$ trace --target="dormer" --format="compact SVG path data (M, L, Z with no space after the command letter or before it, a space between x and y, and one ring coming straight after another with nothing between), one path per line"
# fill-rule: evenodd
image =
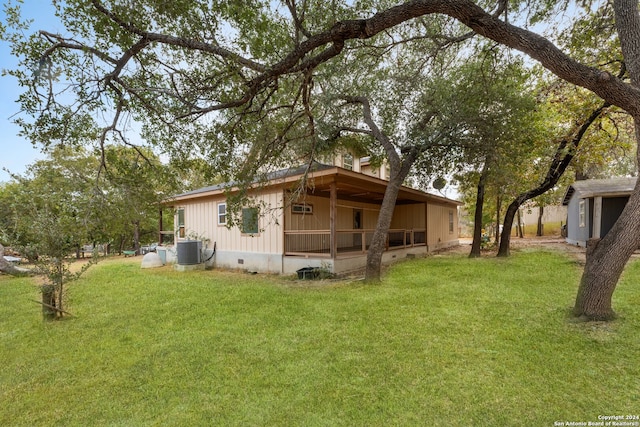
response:
M383 166L372 165L370 156L366 156L362 157L350 150L345 150L334 155L332 165L356 172L386 180L389 180L390 174L389 165L385 160L382 165Z

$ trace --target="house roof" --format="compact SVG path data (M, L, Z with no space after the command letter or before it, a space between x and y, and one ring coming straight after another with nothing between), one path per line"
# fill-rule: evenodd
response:
M314 162L311 166L305 165L294 168L289 168L283 169L266 174L266 181L274 181L283 180L289 177L295 177L298 179L305 173L308 167L310 172L329 169L334 167L323 163ZM218 192L223 192L227 189L232 188L237 185L237 182L226 183L218 184L197 189L174 196L173 200L188 198L202 194L206 194Z
M389 182L375 177L334 166L318 163L314 163L308 171L308 178L311 184L310 191L316 195L329 194L331 184L335 182L338 192L338 197L376 203L381 203L388 183ZM262 185L268 187L281 186L288 186L292 188L296 185L307 170L307 165L299 167L284 169L267 174L267 183ZM396 204L402 204L431 201L457 205L462 205L457 201L404 186L399 191ZM181 201L188 201L200 198L220 195L235 185L232 183L225 183L201 188L174 196L167 204L174 204ZM262 184L256 183L256 188Z
M622 178L600 179L596 179L577 181L570 185L565 194L562 204L567 205L574 194L581 198L587 198L599 196L606 196L610 197L621 196L627 196L632 193L636 184L637 177L631 178Z

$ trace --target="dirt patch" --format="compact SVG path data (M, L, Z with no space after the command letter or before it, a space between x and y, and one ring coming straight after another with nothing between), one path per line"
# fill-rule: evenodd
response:
M586 260L585 253L585 248L575 245L568 244L563 237L545 236L540 237L528 237L522 238L512 237L510 247L512 251L520 251L530 249L540 249L551 250L566 253L576 260L580 265L584 265ZM471 249L472 238L461 238L459 245L439 251L439 253L450 253L469 254ZM495 256L497 252L497 248L491 248L482 251L482 256Z

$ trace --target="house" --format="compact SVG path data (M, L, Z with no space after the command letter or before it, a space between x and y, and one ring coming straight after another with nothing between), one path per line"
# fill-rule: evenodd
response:
M567 188L563 201L563 205L567 206L567 236L565 240L569 243L585 246L589 238L602 238L611 229L623 210L635 186L637 178L614 178L612 179L597 179L577 181Z
M251 193L252 204L242 208L240 226L227 227L227 202L224 184L199 189L175 196L168 204L176 210L175 224L176 246L196 235L208 249L209 266L268 273L291 274L304 267L321 267L338 274L365 267L367 250L374 232L387 181L372 175L381 171L370 168L358 171L367 162L356 159L354 163L338 166L316 163L308 175L307 193L294 200L292 195L305 171L305 167L282 170L271 174L267 183L254 187ZM459 202L407 187L402 187L398 196L383 258L385 263L458 244L458 211Z

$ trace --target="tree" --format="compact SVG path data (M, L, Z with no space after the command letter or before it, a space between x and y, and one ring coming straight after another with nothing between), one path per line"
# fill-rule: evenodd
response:
M286 2L289 12L287 18L277 5L228 2L202 4L190 1L160 2L150 1L133 10L117 2L69 1L61 15L74 39L44 32L24 43L15 33L4 36L14 41L14 53L30 56L23 64L27 67L38 63L35 83L24 69L13 73L32 89L21 98L26 113L36 117L33 123L21 120L26 132L37 142L100 135L104 139L119 127L123 111L132 111L137 119L146 121L147 115L177 129L175 118L189 118L194 130L201 126L210 113L226 109L255 109L257 113L268 111L267 102L281 95L280 87L301 87L311 94L308 76L322 64L341 54L345 48L357 48L370 39L396 26L434 14L450 16L482 36L526 54L562 79L585 88L628 112L636 122L636 138L640 141L640 18L637 1L615 0L613 6L616 30L631 82L627 83L606 71L583 64L566 54L548 39L511 23L516 21L506 11L506 3L501 3L498 13L491 14L469 0L413 0L391 7L381 4L377 13L370 15L370 3L363 9L341 1L328 13L309 13L310 22L299 18L316 4ZM640 183L615 226L590 252L575 305L575 314L589 318L611 318L611 297L624 266L640 240L640 230L633 226L640 221ZM66 72L62 80L73 81L80 103L57 102L48 84ZM223 18L233 27L238 37L226 44L220 33ZM98 111L111 118L101 132L96 132ZM545 16L545 3L536 3L535 16ZM193 134L185 131L182 143ZM212 13L207 5L213 5L219 13Z
M367 257L366 280L379 281L382 255L398 191L416 162L419 172L413 175L429 182L432 176L451 169L452 164L477 166L478 158L491 159L493 177L497 177L499 168L506 177L506 164L511 164L509 157L522 159L521 153L527 152L531 117L534 104L533 97L527 94L525 84L528 74L517 57L510 61L499 61L500 53L480 43L473 48L483 52L479 60L471 60L459 55L459 48L445 49L430 38L417 44L409 43L401 45L402 49L388 46L395 62L381 61L376 49L364 49L364 53L358 51L357 60L348 62L353 53L348 54L330 70L322 73L321 87L343 104L327 108L327 112L322 115L322 121L332 123L325 126L330 134L354 133L367 135L379 144L378 148L390 166L390 178ZM338 95L351 91L367 92L367 96ZM363 112L354 114L348 107L356 104ZM370 98L374 98L378 101L373 109ZM480 231L483 223L478 220L476 230ZM417 33L404 33L405 39ZM477 214L483 215L480 202ZM488 171L480 179L484 183ZM478 254L480 238L476 238ZM417 56L418 51L428 53ZM357 126L364 121L364 128Z
M179 175L170 167L162 165L157 156L148 150L138 150L128 147L110 146L105 152L104 161L106 165L97 184L99 188L100 211L96 213L102 217L102 229L93 236L95 240L100 237L110 242L116 242L119 253L130 246L139 254L141 242L157 241L159 229L159 221L160 203L174 194L181 187L177 181Z
M513 171L528 161L528 154L531 150L534 136L537 132L538 120L534 112L535 100L527 86L529 73L517 59L509 61L496 49L485 48L479 59L469 61L457 72L458 82L446 87L458 101L449 113L451 122L457 122L461 155L457 161L462 167L467 169L468 178L472 179L476 187L473 240L470 257L480 257L486 189L493 185L500 190L496 196L497 207L514 175ZM459 178L464 174L458 173ZM500 209L496 209L498 215Z
M3 215L1 240L9 243L32 261L36 267L28 273L44 276L47 281L42 287L43 316L47 319L56 319L67 313L65 307L65 289L68 282L75 280L94 262L98 261L97 252L79 269L72 271L70 266L80 247L87 243L99 243L106 244L116 238L137 242L136 238L141 230L158 231L159 202L174 190L160 166L154 167L148 163L153 157L149 152L143 157L137 150L121 147L107 147L105 153L110 166L106 169L100 168L100 158L82 149L74 150L58 146L50 152L50 158L38 161L28 168L26 176L12 175L13 181L4 185L0 191L1 208ZM12 268L1 263L0 269L11 274L25 274L24 270Z
M345 101L349 103L356 103L362 105L364 120L370 131L368 132L383 148L390 166L390 178L385 190L376 226L367 255L365 274L365 280L371 282L380 281L382 256L386 246L386 241L399 191L413 164L420 152L419 148L411 147L402 155L398 153L396 147L387 134L382 131L374 121L369 100L364 97L346 97Z
M455 152L455 147L451 141L456 133L452 131L457 125L445 111L456 102L448 89L457 78L456 49L443 50L442 45L430 39L419 39L409 45L394 46L390 43L383 43L350 53L332 64L324 67L322 73L314 79L322 88L321 105L323 109L313 115L317 118L316 133L324 139L323 150L315 149L310 151L334 151L337 145L361 149L378 164L384 159L389 168L389 179L380 208L375 229L367 253L365 281L376 282L380 280L383 255L398 193L416 162L420 161L423 174L429 177L437 164L445 164L445 151ZM413 27L402 32L404 39L419 33ZM389 62L381 52L390 52L395 61ZM354 138L354 135L367 138Z
M45 276L45 283L41 285L43 319L50 320L59 318L68 313L65 309L65 287L68 282L76 279L96 258L92 257L90 261L77 272L72 273L70 269L71 258L79 247L87 237L90 229L89 212L83 209L84 199L78 189L84 184L78 181L55 161L39 161L28 168L28 173L34 175L31 179L14 175L15 185L10 186L10 191L4 194L5 207L11 216L5 222L4 238L36 265L30 273Z
M554 155L544 179L535 187L519 194L510 204L507 209L503 223L504 226L502 232L498 254L499 257L509 256L510 235L515 215L522 204L529 200L542 195L554 187L558 182L568 167L575 154L579 144L588 129L609 105L605 104L595 109L582 123L577 124L575 129L566 137L561 140L557 147Z

